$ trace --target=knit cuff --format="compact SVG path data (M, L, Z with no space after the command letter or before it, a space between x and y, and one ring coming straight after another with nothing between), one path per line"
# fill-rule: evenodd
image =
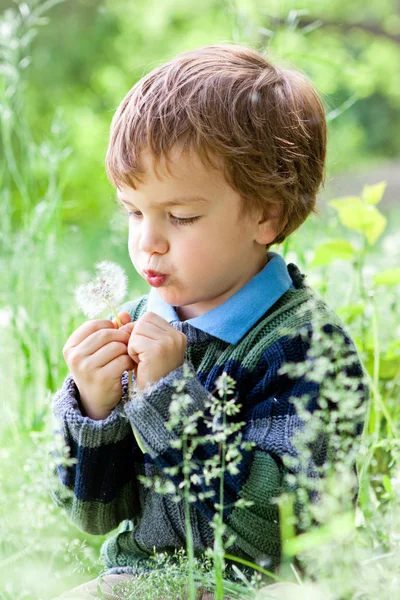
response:
M55 419L61 426L61 430L64 435L72 439L81 446L89 448L95 448L107 444L115 443L124 439L131 430L130 424L121 412L122 399L118 406L104 420L94 420L86 416L83 416L79 405L79 391L70 373L66 378L61 389L55 395L53 401L53 415Z
M154 384L147 385L144 390L140 390L134 382L130 400L124 406L126 415L140 436L150 456L154 458L167 450L170 446L170 442L180 436L176 428L170 432L164 424L170 419L169 409L173 394L183 393L191 397L191 402L184 412L188 416L199 410L204 412L206 400L212 397L201 384L197 377L195 369L191 362L185 361L183 365L174 370ZM183 390L176 388L173 384L177 381L181 381L184 379L186 383Z

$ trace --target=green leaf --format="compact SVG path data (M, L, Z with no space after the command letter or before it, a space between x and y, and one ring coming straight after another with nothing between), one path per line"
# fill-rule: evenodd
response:
M365 185L362 192L362 199L366 204L375 205L380 202L382 198L387 185L386 181L381 182L374 185Z
M380 357L379 362L379 376L380 380L388 381L393 379L396 375L399 369L399 357L397 354L394 358ZM364 361L365 366L369 374L370 374L372 378L374 374L375 360L373 352L368 352L367 358Z
M393 492L391 481L390 477L386 474L384 474L382 478L382 482L385 489L387 493L391 496Z
M339 198L329 201L328 204L329 205L336 209L339 213L339 218L340 216L340 211L345 208L349 205L356 204L361 202L361 199L357 196L346 196Z
M332 540L339 539L348 535L354 531L354 518L352 512L348 512L341 515L335 515L328 523L315 528L308 532L301 534L286 541L285 550L287 555L292 556L320 546L328 543Z
M328 242L322 244L316 248L314 258L310 265L311 267L318 266L324 266L330 264L336 260L350 260L354 255L356 251L349 241L342 239L333 239Z
M338 212L339 218L342 224L348 228L362 233L366 238L369 244L373 245L384 230L386 226L387 220L375 207L369 204L365 204L359 197L351 196L338 199L329 202L328 204L335 208Z
M386 351L385 358L387 360L392 360L397 358L400 357L400 340L393 340L389 345Z
M365 302L360 302L358 303L352 304L341 307L337 309L338 315L342 318L349 324L357 317L364 313L365 307Z
M394 268L390 269L387 269L377 274L372 278L376 285L396 285L400 284L400 268Z
M376 413L375 403L371 403L370 406L369 418L368 427L368 432L370 435L374 434L376 426L376 422L377 418ZM370 493L373 491L371 487L370 488Z

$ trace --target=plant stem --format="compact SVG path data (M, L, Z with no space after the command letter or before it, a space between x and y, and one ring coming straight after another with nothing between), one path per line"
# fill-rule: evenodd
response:
M379 406L376 411L381 410L385 417L387 422L387 433L393 438L398 438L396 427L393 422L384 400L381 395L379 388L379 378L380 354L378 328L378 313L374 296L372 296L373 313L372 320L374 340L374 366L373 385L374 399L378 402ZM376 420L375 431L379 434L381 420L380 418Z
M293 498L288 494L282 494L279 500L280 521L280 525L282 545L282 563L281 572L285 580L291 576L291 570L290 566L292 559L291 555L286 549L288 542L294 538L295 536L293 505Z
M367 239L363 235L363 245L361 250L358 254L355 262L355 266L357 270L358 277L359 283L359 291L362 301L366 306L367 300L367 296L363 280L363 269L368 247L367 246ZM362 348L363 352L367 351L366 345L367 341L367 326L365 320L365 310L361 316L361 326Z
M118 328L122 327L122 323L116 310L115 307L112 306L110 307L116 319L118 326Z
M128 397L129 399L131 395L132 385L132 371L128 371Z
M128 371L128 396L129 398L131 394L132 384L132 371ZM122 323L116 310L115 307L111 307L117 322L119 329L122 325Z
M189 490L190 480L187 465L187 435L183 434L183 440L184 464L183 468L184 474L184 478L185 516L186 544L189 566L189 595L188 600L196 600L196 591L194 577L194 561L193 538L190 519L190 507L189 498L190 488Z
M279 582L284 582L284 579L278 576L271 571L269 571L250 561L235 556L228 553L224 553L224 558L243 565L248 566L254 570L258 571L263 574L274 579Z
M223 600L224 596L224 587L223 574L225 566L224 557L223 537L224 525L223 520L224 498L224 480L226 444L224 439L219 447L221 459L220 487L219 502L219 508L218 519L216 525L214 543L214 575L216 584L215 593L215 600ZM223 431L226 431L226 414L224 409L223 412ZM225 407L226 397L226 391L224 390L223 406Z
M131 425L132 429L134 435L138 445L143 454L147 452L145 447L141 438L136 430L133 425ZM131 397L132 383L132 371L128 371L128 401ZM116 310L114 306L110 306L111 309L116 319L119 328L123 325Z

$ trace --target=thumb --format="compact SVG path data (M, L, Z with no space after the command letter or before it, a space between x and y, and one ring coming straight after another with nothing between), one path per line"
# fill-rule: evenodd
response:
M122 312L118 314L121 321L122 325L124 325L130 322L131 322L131 318L128 312Z
M122 312L118 314L118 315L122 325L124 325L130 322L131 320L131 318L128 312ZM118 326L115 316L112 321L115 327L118 328Z

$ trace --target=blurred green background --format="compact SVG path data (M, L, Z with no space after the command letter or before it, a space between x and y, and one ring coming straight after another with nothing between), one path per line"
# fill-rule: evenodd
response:
M100 0L65 0L44 12L50 23L39 26L39 35L24 48L14 49L19 59L29 56L25 69L19 69L24 88L25 113L36 141L48 137L55 114L63 120L63 142L73 151L62 171L64 189L62 206L64 223L97 230L108 222L113 208L113 192L106 179L103 162L112 115L125 94L142 75L181 51L226 40L248 43L258 48L268 47L272 56L295 65L309 74L326 101L330 127L328 173L330 177L352 167L396 159L400 154L400 17L398 4L393 0L356 0L350 3L343 0L287 0L278 1L244 0L205 0L197 7L185 0ZM0 12L17 7L15 2L0 0ZM7 42L2 30L2 44Z

